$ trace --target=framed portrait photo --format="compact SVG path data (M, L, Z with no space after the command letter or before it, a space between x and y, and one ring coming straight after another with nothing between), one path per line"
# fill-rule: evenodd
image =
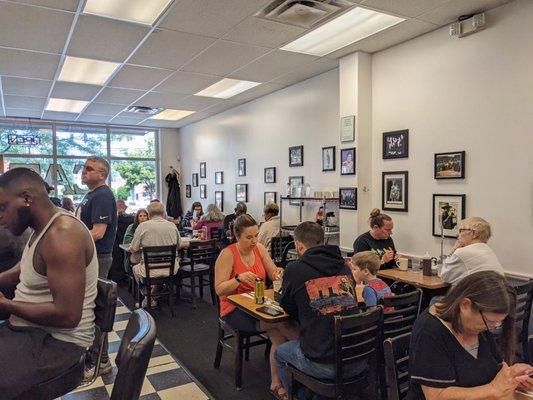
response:
M244 158L240 159L238 159L238 176L246 176L246 159Z
M304 160L303 145L299 145L301 146L295 146L289 147L289 167L294 167L303 166L304 164Z
M433 205L432 209L433 213L432 222L432 232L433 236L443 236L449 238L457 238L459 233L458 227L460 220L465 218L466 194L433 194Z
M408 137L409 139L409 130L397 130L399 131L384 132L382 142L383 151L382 158L385 159L403 158L407 158L409 154Z
M357 188L353 187L343 187L339 189L339 208L344 209L357 210Z
M206 178L206 162L201 162L200 165L200 178Z
M395 171L393 172L382 172L382 209L390 211L399 211L408 212L408 171Z
M353 148L341 149L341 175L354 175L356 172L355 168L356 162L356 147Z
M204 199L208 197L207 196L206 184L201 184L200 187L200 198Z
M198 187L198 173L193 173L192 176L192 186L194 187Z
M222 213L223 212L224 200L224 192L222 191L215 191L215 204L219 209Z
M191 198L191 192L192 190L191 185L186 185L185 192L186 198Z
M264 205L266 205L272 203L277 203L277 192L264 192Z
M345 116L341 118L340 123L340 142L353 142L355 139L355 115Z
M289 183L292 188L298 187L302 187L304 183L304 177L302 176L289 176ZM296 200L290 200L289 203L291 205L300 205L301 202Z
M275 183L276 181L276 167L269 167L264 169L264 183Z
M223 184L223 171L216 171L215 174L215 184Z
M465 151L457 151L459 152L437 153L434 156L434 179L465 179Z
M248 197L247 184L236 184L236 202L248 202Z
M328 171L335 171L336 167L336 147L334 146L331 146L327 147L323 147L322 150L322 170L323 172Z

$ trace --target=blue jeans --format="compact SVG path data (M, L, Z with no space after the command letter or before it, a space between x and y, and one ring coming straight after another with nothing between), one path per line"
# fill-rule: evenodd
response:
M335 375L335 364L324 364L312 361L305 356L301 349L299 340L293 340L284 343L278 347L275 353L275 357L279 372L279 376L283 386L288 392L290 384L286 364L290 363L301 371L307 374L320 379L334 379ZM366 362L350 364L344 368L343 377L348 378L355 376L363 372L369 366ZM298 399L302 400L307 399L315 399L320 397L310 395L303 391L298 391Z

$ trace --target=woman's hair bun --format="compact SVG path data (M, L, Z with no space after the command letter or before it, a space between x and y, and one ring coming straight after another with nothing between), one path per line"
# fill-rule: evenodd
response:
M376 208L372 210L370 214L370 217L375 217L379 215L380 215L381 211L381 210Z

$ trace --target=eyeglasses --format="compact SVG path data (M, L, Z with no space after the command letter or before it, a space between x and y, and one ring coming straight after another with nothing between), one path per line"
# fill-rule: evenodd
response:
M100 169L96 169L92 167L88 166L84 166L83 169L83 171L88 172L93 172L97 171L101 172L105 172L104 170Z
M472 229L466 228L460 228L459 230L459 234L460 233L468 231L472 231Z
M502 322L500 321L496 322L490 321L487 322L487 321L482 311L480 310L479 309L480 314L485 325L487 331L491 331L499 328L502 326ZM492 328L490 327L491 325L492 327Z

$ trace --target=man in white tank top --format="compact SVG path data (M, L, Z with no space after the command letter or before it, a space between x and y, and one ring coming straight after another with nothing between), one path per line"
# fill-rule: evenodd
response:
M85 351L92 343L94 335L94 302L97 290L98 265L94 243L86 227L75 217L61 211L48 199L44 180L36 173L23 167L9 171L0 176L0 226L19 236L29 226L34 232L24 250L21 261L11 269L0 274L0 320L10 315L9 320L0 324L0 398L10 399L18 396L35 385L59 375L77 363ZM14 300L4 298L2 290L16 285Z

